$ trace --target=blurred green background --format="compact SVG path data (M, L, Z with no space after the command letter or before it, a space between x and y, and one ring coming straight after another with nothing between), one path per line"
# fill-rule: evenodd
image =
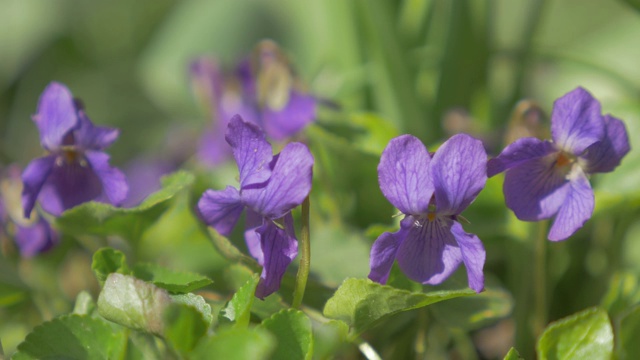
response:
M121 137L110 149L115 165L123 165L141 153L169 157L168 148L191 156L194 142L209 121L191 94L187 66L197 55L213 54L229 65L250 51L257 41L268 37L278 42L290 55L300 75L314 94L339 104L341 111L321 113L318 125L308 130L319 171L314 188L316 207L312 274L332 287L348 276L365 277L368 271L368 252L372 240L389 224L392 209L379 192L375 176L377 158L391 136L402 133L414 134L433 148L454 131L465 131L483 139L493 156L499 151L515 105L522 99L532 99L549 115L554 99L581 85L601 101L603 111L625 120L633 149L614 173L594 177L597 207L595 217L570 241L548 245L552 320L600 302L612 275L625 271L640 276L640 225L637 221L640 201L640 154L635 149L640 143L640 14L630 2L609 0L453 0L378 0L252 0L220 1L186 0L89 1L75 0L0 0L0 164L27 164L30 159L41 154L37 131L29 117L35 112L39 94L51 80L63 82L82 100L93 123L121 128ZM501 192L501 178L490 179L486 189L464 215L473 222L466 230L477 233L487 246L487 271L515 297L515 318L530 311L529 267L531 226L517 221L504 207ZM197 245L175 252L181 232L162 222L146 235L140 255L215 275L222 265L204 236L189 239ZM64 272L87 266L91 254L60 255L52 262ZM181 200L163 217L172 221L194 221L185 214L189 200ZM349 143L339 137L341 126L364 127L367 135ZM7 347L15 346L31 328L8 324L17 328ZM220 172L222 179L233 178L233 169ZM518 340L528 350L533 340ZM466 285L464 276L453 285ZM6 338L12 328L0 329Z

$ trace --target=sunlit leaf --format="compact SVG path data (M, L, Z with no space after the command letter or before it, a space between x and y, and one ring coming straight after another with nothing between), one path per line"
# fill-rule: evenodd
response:
M110 248L101 248L94 253L91 267L100 284L103 284L109 274L117 272L123 274L129 274L129 269L126 262L126 257L121 251Z
M213 320L212 310L210 305L206 302L202 296L191 293L183 294L169 295L173 302L175 303L187 305L195 308L202 314L204 319L210 324Z
M206 333L210 323L204 318L203 314L194 307L189 305L174 303L168 307L164 315L165 326L164 333L164 337L171 345L175 349L182 354L187 354Z
M520 355L516 349L512 347L506 355L505 354L504 360L519 360L524 359L524 358L520 356Z
M220 312L219 319L221 323L226 322L234 322L236 327L246 327L249 323L251 312L251 308L255 298L255 292L259 279L258 275L253 275L234 295L233 297Z
M509 315L513 308L513 299L507 291L499 288L488 288L477 296L460 298L432 305L430 309L435 317L440 321L452 327L456 327L471 330L479 329Z
M273 334L277 340L277 346L273 355L273 359L311 359L313 354L313 342L312 327L310 319L302 312L294 309L288 309L275 314L271 318L265 319L259 327L267 330Z
M429 293L418 293L401 290L362 279L346 279L325 306L324 315L330 318L342 320L354 328L356 334L360 333L372 326L383 317L400 312L419 308L438 302L463 296L467 296L477 294L471 290L438 291Z
M613 330L605 310L598 308L591 308L553 323L545 329L537 344L537 351L540 359L608 359L612 356L613 344Z
M220 331L214 336L201 340L190 355L190 359L197 360L208 360L212 358L213 353L217 359L234 360L244 360L248 359L257 360L268 359L272 358L270 355L276 345L275 337L265 330L256 328L252 329L248 328L228 328Z
M142 264L136 264L133 270L133 275L140 279L144 280L173 293L187 293L211 284L212 280L202 275L189 272L172 270L153 263L146 263Z
M619 339L618 339L620 347L618 355L620 359L640 359L640 305L637 305L632 308L620 319L618 333Z
M74 314L83 315L89 315L95 311L96 305L92 297L88 292L83 290L77 295L76 300L73 311Z

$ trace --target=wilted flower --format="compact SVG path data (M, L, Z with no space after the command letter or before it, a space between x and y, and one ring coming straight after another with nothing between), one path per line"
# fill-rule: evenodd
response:
M33 160L21 174L24 185L22 200L25 217L29 217L37 199L39 199L43 209L51 214L59 215L65 210L91 200L105 201L119 206L126 197L128 187L123 173L109 165L109 156L102 151L118 138L118 130L104 127L97 127L92 124L79 102L74 99L67 87L59 83L53 82L47 86L40 98L37 113L33 118L39 130L41 145L48 152L46 156Z
M256 297L264 298L278 289L285 270L297 254L297 242L293 227L293 219L290 211L301 204L311 190L313 158L305 144L297 143L288 143L278 155L273 156L271 145L266 141L264 133L255 125L244 121L240 116L235 116L229 124L226 140L230 145L240 173L240 190L230 186L221 191L207 190L198 202L198 209L203 220L223 235L228 236L234 227L244 209L247 209L245 239L250 253L263 267L261 278L256 291ZM283 223L276 223L281 218Z
M213 125L203 136L199 151L199 157L206 163L214 165L226 159L230 154L230 150L223 140L227 124L233 115L238 114L246 121L259 125L266 133L268 137L278 141L294 136L315 118L317 100L304 91L285 55L274 42L266 40L259 43L251 56L241 61L232 74L224 74L215 60L208 58L200 58L193 62L190 69L195 90L210 111L214 120Z
M398 232L381 234L372 246L369 279L386 284L393 262L397 259L400 268L410 279L426 284L440 284L464 261L467 270L469 287L479 293L484 287L483 267L485 260L485 251L479 237L464 231L458 220L462 211L473 201L486 183L486 154L481 142L465 134L458 134L446 141L432 157L420 140L410 135L403 135L391 140L383 152L378 168L380 187L385 197L405 215Z
M630 149L627 133L623 122L610 115L601 116L600 103L583 88L579 87L559 98L554 104L551 119L551 135L553 140L544 141L531 137L519 139L505 148L499 156L488 162L488 173L490 177L506 170L503 190L507 205L521 221L538 221L556 216L548 235L549 240L557 241L566 239L579 229L590 218L594 208L594 194L588 179L588 174L612 171Z
M16 166L12 166L7 169L6 177L0 180L0 222L4 225L5 229L14 240L22 256L29 258L46 251L50 249L59 242L58 234L53 230L48 222L34 210L29 218L24 217L21 204L20 195L23 187L20 178L20 169Z

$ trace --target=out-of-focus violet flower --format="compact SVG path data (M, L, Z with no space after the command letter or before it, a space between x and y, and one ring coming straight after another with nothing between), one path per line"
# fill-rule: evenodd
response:
M24 217L21 202L22 183L20 179L20 169L16 166L12 166L7 169L6 177L0 180L0 221L4 226L8 234L14 239L15 243L23 257L29 258L46 251L50 249L59 242L58 234L53 230L48 222L34 210L29 218Z
M551 133L552 141L545 141L530 137L519 139L505 148L500 155L488 162L488 173L490 177L506 170L503 190L507 205L521 221L537 221L555 217L547 238L552 241L565 240L578 230L591 217L594 207L594 194L588 179L589 174L612 171L630 150L627 132L622 121L610 115L601 115L600 103L585 89L578 87L555 101L551 117Z
M446 141L432 157L420 140L410 135L403 135L391 140L383 152L378 166L379 184L384 196L405 215L397 232L386 232L379 236L371 250L369 279L385 284L393 264L396 259L400 268L410 279L425 284L441 284L462 262L466 266L469 287L477 292L484 290L483 268L485 260L485 251L481 241L476 235L465 232L458 220L462 211L473 202L484 186L487 178L486 171L487 156L481 141L465 134L458 134Z
M246 224L245 239L250 253L263 267L261 278L256 291L257 298L264 298L277 290L287 267L297 254L298 248L293 226L293 219L290 211L301 204L308 195L311 189L313 158L305 144L295 142L287 144L279 154L273 155L271 146L258 126L244 121L240 116L234 116L229 124L226 139L230 145L240 173L240 189L229 186L224 190L207 190L198 202L198 210L203 220L223 235L228 236L237 222L242 212L246 209ZM282 223L275 223L278 219L282 219Z
M199 58L191 64L190 70L195 92L209 109L213 120L213 125L206 131L201 140L198 155L205 164L216 165L230 157L231 151L223 139L227 125L233 115L238 114L246 121L259 125L266 133L268 137L278 141L294 136L315 118L317 102L315 98L304 91L285 55L274 42L266 40L258 43L252 55L240 61L232 75L224 73L216 61L210 58Z
M118 137L118 129L94 126L85 113L79 101L75 100L67 87L62 84L54 82L47 86L40 98L37 113L33 118L39 130L41 144L48 154L34 160L27 166L22 174L23 183L22 202L25 217L29 217L37 199L44 210L54 215L59 215L65 210L85 202L93 200L108 202L115 205L120 205L126 197L128 188L124 175L121 171L109 165L109 157L103 150L112 144Z
M175 170L177 166L170 162L162 159L150 157L138 157L128 163L124 168L129 187L128 196L121 206L126 207L133 207L138 205L148 196L156 191L161 189L161 177Z

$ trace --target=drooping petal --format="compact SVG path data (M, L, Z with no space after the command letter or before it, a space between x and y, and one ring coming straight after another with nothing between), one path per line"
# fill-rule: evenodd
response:
M260 227L256 230L260 237L264 259L263 269L260 280L255 293L256 297L262 299L267 296L278 290L283 276L286 270L289 265L297 255L298 251L298 245L295 236L289 231L280 228L271 221L267 221L264 225Z
M21 255L26 258L29 258L46 251L50 249L59 242L58 234L54 231L46 220L41 217L38 221L31 226L16 226L15 242L20 251Z
M589 146L582 156L586 161L585 171L588 173L603 172L609 172L619 165L622 159L630 150L628 135L624 123L620 120L610 115L604 116L606 134L602 141L594 143L593 145Z
M268 219L276 219L283 216L294 208L300 205L310 192L312 180L312 171L314 160L307 146L301 143L289 143L275 159L276 161L267 184L265 188L252 188L242 189L242 199L245 204Z
M22 173L22 181L24 185L22 192L22 199L23 213L24 217L29 218L39 194L43 186L50 174L54 166L56 157L53 155L32 160Z
M309 123L313 121L316 115L316 101L314 97L300 93L291 89L288 102L284 108L276 110L265 107L262 113L262 118L265 131L270 137L276 140L281 140L293 136L305 127Z
M454 272L462 261L461 251L451 231L451 220L436 218L433 222L425 219L411 227L408 231L406 237L399 247L397 254L398 265L405 274L411 279L422 283L435 285L441 283Z
M484 289L484 278L483 269L486 257L486 253L481 241L476 235L465 232L460 223L454 220L451 231L459 246L462 255L462 259L466 267L469 287L479 293Z
M69 162L63 161L54 165L47 181L42 188L40 198L40 202L44 210L58 217L64 211L83 203L97 199L103 192L103 183L90 164L75 162Z
M79 120L77 114L77 110L71 93L67 87L60 83L52 82L46 87L39 100L37 113L33 118L38 127L40 134L40 140L43 147L48 150L52 151L56 149L61 145L66 134L78 126Z
M591 217L594 209L594 194L589 182L583 172L578 170L571 175L572 179L569 183L569 191L562 205L559 210L548 235L548 240L555 241L565 240L583 226L586 221Z
M92 123L83 111L79 111L79 127L74 132L75 142L77 146L84 150L102 150L110 146L119 136L119 130L112 128L96 126Z
M370 271L368 278L379 283L384 284L387 282L391 269L396 258L397 251L400 245L406 236L409 228L413 225L414 220L412 216L407 216L403 221L400 229L395 233L386 232L380 235L371 248L370 259Z
M583 87L578 87L555 101L551 116L551 126L552 138L563 150L579 155L588 147L598 141L602 140L605 134L604 123L601 113L600 103L587 91Z
M378 177L380 188L384 196L397 208L403 213L416 215L426 213L434 190L430 167L431 158L426 148L419 139L411 135L402 135L391 140L383 152L378 167Z
M271 175L271 170L269 166L273 156L271 145L266 141L264 133L255 125L244 121L241 117L236 115L230 121L226 138L232 149L234 157L237 163L240 175L240 181L241 189L249 185L259 184L268 180Z
M563 170L556 168L556 153L539 158L535 158L510 169L506 173L503 188L507 207L511 209L520 220L529 221L537 221L549 218L556 214L558 210L565 200L569 189L569 183Z
M226 189L221 191L207 190L199 200L197 207L203 221L214 228L222 235L227 236L231 233L241 214L244 207L240 199L240 195L237 189L227 185Z
M440 147L432 159L431 165L436 203L436 210L437 214L452 215L459 214L475 199L479 192L483 189L487 179L487 156L481 141L465 134L459 134L453 136Z
M85 157L102 184L103 193L100 198L95 200L111 203L112 205L119 206L126 200L129 188L124 173L118 169L109 165L109 155L100 151L85 151Z
M263 225L265 220L262 216L251 209L247 208L245 219L245 240L248 250L251 255L260 265L264 265L264 258L262 250L262 246L260 240L260 235L256 231L259 227Z
M552 143L548 141L543 141L532 137L527 138L521 138L509 145L496 157L487 162L487 175L491 177L509 169L519 165L529 160L545 156L557 151Z

